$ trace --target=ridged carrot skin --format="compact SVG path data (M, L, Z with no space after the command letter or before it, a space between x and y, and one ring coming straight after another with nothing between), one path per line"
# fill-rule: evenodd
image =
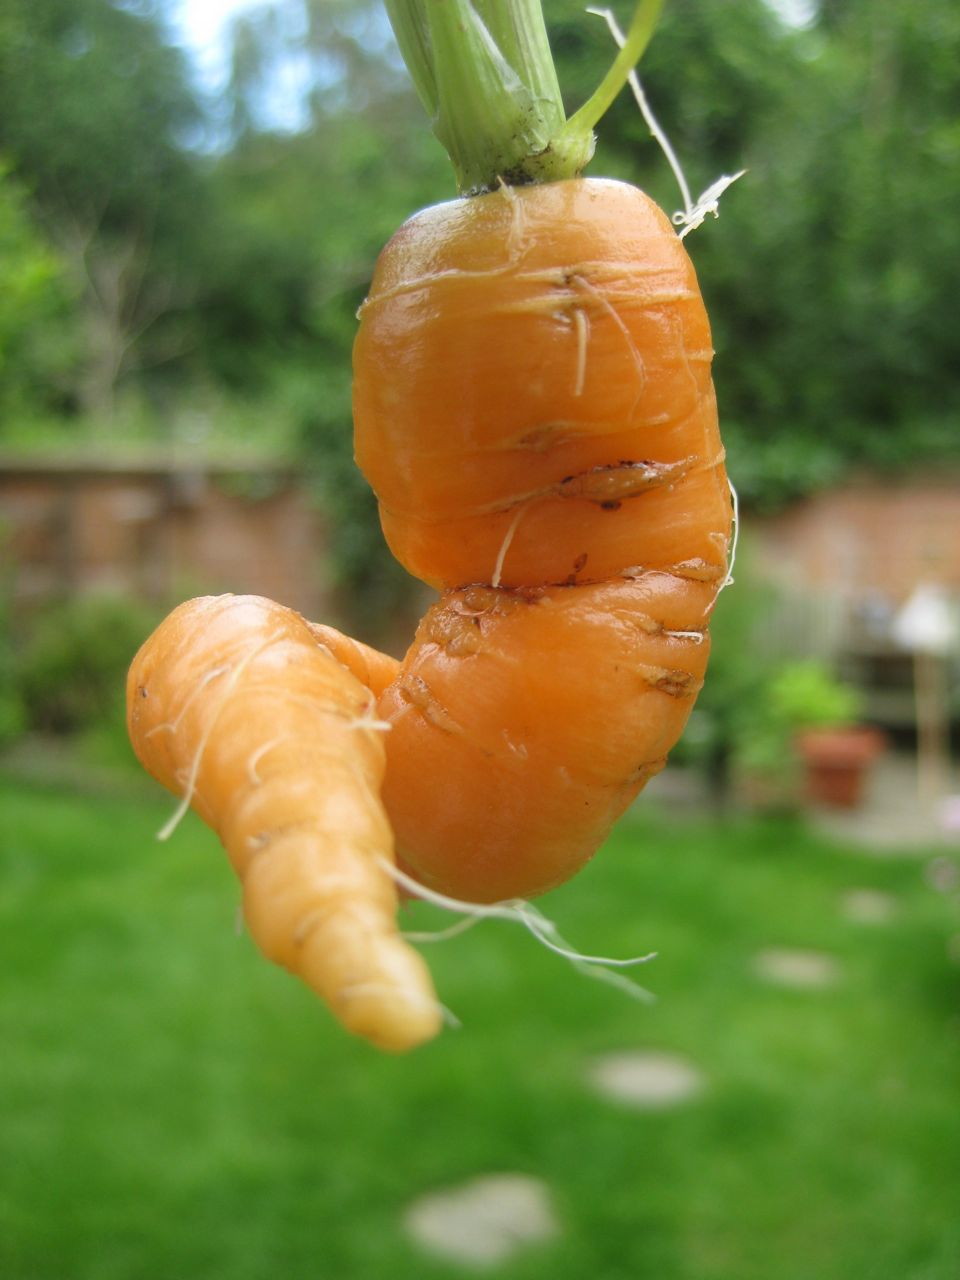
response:
M570 877L594 852L616 818L665 762L701 686L709 648L701 628L716 587L650 572L635 579L572 587L504 590L478 586L448 593L426 615L396 681L381 696L378 713L393 725L387 737L388 764L383 793L402 861L423 884L476 903L539 894Z
M710 371L713 343L693 266L668 218L643 192L611 180L576 179L447 202L417 214L392 238L379 259L354 346L355 457L378 496L385 535L395 555L414 575L442 589L480 583L519 587L602 581L639 567L723 574L730 526L730 504Z
M422 624L397 680L380 696L379 713L392 724L383 794L403 860L427 885L477 901L539 893L569 877L594 852L615 818L659 768L681 732L703 678L708 653L707 620L726 570L732 513L710 372L712 340L693 267L668 218L638 189L608 180L574 180L493 192L427 209L403 226L382 253L362 315L354 354L356 456L379 498L383 527L393 552L410 571L445 592Z
M405 1050L436 1034L441 1016L426 967L418 954L399 937L395 921L398 893L383 860L392 860L393 838L379 795L384 766L384 731L375 724L374 695L315 636L305 621L289 609L256 597L219 596L194 599L176 609L141 648L130 669L127 691L129 734L142 765L169 790L189 797L192 806L218 834L243 885L243 911L251 936L267 957L297 974L327 1002L344 1026L385 1049Z

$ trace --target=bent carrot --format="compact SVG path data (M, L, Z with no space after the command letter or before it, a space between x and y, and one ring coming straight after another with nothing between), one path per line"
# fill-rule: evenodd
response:
M128 676L128 728L136 753L146 769L166 787L183 796L220 837L243 886L243 911L252 938L269 958L297 974L325 1000L346 1028L386 1049L404 1050L436 1034L441 1013L422 958L398 936L395 921L397 892L384 861L392 861L393 838L379 798L385 751L370 691L316 641L307 623L291 610L257 597L219 596L191 600L174 611L140 649Z
M403 866L423 888L481 903L539 893L568 878L591 856L618 815L661 766L686 722L707 666L709 613L726 578L732 511L710 373L711 334L693 268L672 224L646 195L625 183L578 177L592 150L592 128L650 37L660 0L642 0L615 63L589 102L565 123L536 0L477 6L469 0L386 0L405 57L469 196L422 211L400 228L379 258L353 351L356 458L377 494L384 534L401 564L441 592L402 663L264 600L222 597L190 602L172 615L136 658L128 687L130 733L143 764L216 828L242 880L250 933L268 956L303 976L349 1028L387 1048L408 1048L436 1032L440 1015L423 965L396 934L393 839ZM464 74L473 77L462 114L458 97Z
M540 893L570 876L596 850L613 821L657 770L684 728L709 655L706 623L726 571L732 512L710 374L712 338L691 262L668 219L642 192L623 183L582 179L506 190L438 206L412 218L383 251L364 307L354 353L356 457L378 495L384 529L394 553L411 572L445 591L422 624L397 680L381 695L380 714L391 724L384 798L405 865L431 887L478 901Z

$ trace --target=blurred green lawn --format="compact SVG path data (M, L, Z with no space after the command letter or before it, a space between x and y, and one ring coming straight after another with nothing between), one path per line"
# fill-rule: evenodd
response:
M828 846L792 822L673 823L651 811L626 821L591 868L542 904L578 947L610 954L660 953L640 974L659 999L648 1007L581 976L509 924L489 923L428 952L442 997L464 1024L408 1058L385 1057L344 1035L301 984L262 961L234 925L238 891L215 841L191 816L167 845L152 840L171 805L117 793L92 797L7 781L0 783L0 1269L3 1280L362 1280L457 1276L464 1271L421 1255L402 1234L402 1210L415 1195L487 1172L524 1171L547 1181L563 1220L563 1236L490 1273L498 1276L617 1280L955 1280L960 1272L960 967L949 958L948 939L960 929L956 901L929 886L924 857L879 860ZM706 1073L707 1090L678 1109L656 1113L626 1110L591 1093L583 1072L592 1054L632 1046L679 1051ZM755 951L768 945L824 948L841 964L841 981L829 991L784 990L762 984L751 969ZM840 908L845 890L869 887L895 894L898 913L885 925L850 924ZM421 906L408 915L420 926L437 915Z

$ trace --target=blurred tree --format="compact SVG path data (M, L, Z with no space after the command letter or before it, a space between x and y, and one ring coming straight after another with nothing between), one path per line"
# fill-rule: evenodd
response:
M200 253L201 291L195 306L200 338L210 370L239 391L260 391L295 421L332 522L335 558L357 630L371 636L409 599L413 584L385 550L373 497L353 463L350 403L351 350L356 319L380 248L412 210L454 192L445 155L431 137L397 57L381 6L368 0L318 0L280 18L275 6L254 10L235 23L229 115L236 131L230 150L219 159L211 183L217 211ZM283 78L283 63L300 59L297 81L304 117L299 130L285 133L270 122L278 107L270 88Z
M181 53L169 45L153 6L113 3L109 0L5 0L0 11L0 149L33 197L36 213L70 267L77 286L86 349L74 391L81 408L99 417L111 414L118 380L123 372L164 358L179 348L176 339L153 328L169 312L183 290L177 279L178 247L195 222L200 191L196 158L183 146L201 120Z
M29 217L25 195L15 180L0 166L0 321L0 422L26 407L39 403L56 404L57 389L70 379L74 338L69 321L72 298L66 265Z
M750 501L771 504L832 481L852 466L908 467L930 459L960 458L955 422L960 403L956 380L953 314L960 276L951 227L943 212L960 201L960 132L957 128L956 58L960 52L960 11L948 0L876 6L849 0L823 6L809 28L783 33L777 73L782 75L778 110L750 140L740 161L749 171L742 189L730 195L720 225L694 247L714 313L720 355L716 374L737 478Z

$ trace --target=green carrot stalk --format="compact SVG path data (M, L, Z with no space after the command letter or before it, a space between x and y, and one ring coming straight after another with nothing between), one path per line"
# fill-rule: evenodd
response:
M664 0L640 0L620 50L603 80L587 101L567 120L546 29L541 0L385 0L387 11L415 87L454 166L459 190L463 195L487 191L502 183L516 185L578 176L594 154L594 128L621 89L652 36Z

